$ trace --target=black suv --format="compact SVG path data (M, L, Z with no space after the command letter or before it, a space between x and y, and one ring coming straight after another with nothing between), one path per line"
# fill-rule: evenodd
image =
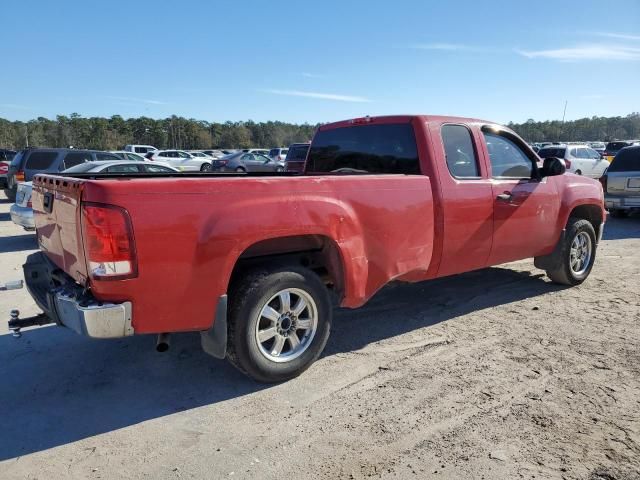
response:
M3 187L6 195L11 201L15 201L18 182L31 181L33 176L38 173L56 173L76 165L89 161L122 161L117 155L111 153L99 151L59 148L28 148L17 153L9 166L6 183Z

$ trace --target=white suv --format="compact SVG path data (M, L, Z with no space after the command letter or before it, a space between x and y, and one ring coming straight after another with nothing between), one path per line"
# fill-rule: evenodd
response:
M538 155L542 158L555 157L565 160L566 170L569 172L594 178L600 178L610 163L601 157L599 153L585 144L571 144L567 145L564 144L560 145L550 145L542 148L538 151Z
M143 156L149 152L158 151L156 147L148 145L126 145L123 150L126 151L136 153L143 155Z
M153 161L161 161L181 171L193 171L210 172L212 169L212 158L195 157L187 152L180 150L163 150L147 154L146 159Z

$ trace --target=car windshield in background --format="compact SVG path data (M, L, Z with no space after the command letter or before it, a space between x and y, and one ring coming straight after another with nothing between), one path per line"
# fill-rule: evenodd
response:
M550 147L552 148L546 147L538 150L538 155L542 158L547 158L551 157L564 158L566 150L566 148Z
M317 133L310 147L307 162L307 171L317 173L371 173L416 174L420 173L415 135L411 123L398 124L363 125L321 130Z
M90 171L93 168L101 164L94 162L84 162L86 163L81 163L71 167L64 170L64 173L81 173Z
M620 150L609 167L608 168L608 172L617 172L640 171L640 147L634 147L632 148L627 148Z
M630 143L626 142L609 142L606 147L607 152L608 151L617 151L621 149L631 145Z

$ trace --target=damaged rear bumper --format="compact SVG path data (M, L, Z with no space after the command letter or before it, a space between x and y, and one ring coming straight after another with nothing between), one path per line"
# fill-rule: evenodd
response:
M135 334L132 324L132 302L114 303L107 303L98 301L87 291L62 271L41 252L37 252L28 256L27 261L23 266L26 286L34 300L52 322L69 328L82 335L93 338L119 338Z

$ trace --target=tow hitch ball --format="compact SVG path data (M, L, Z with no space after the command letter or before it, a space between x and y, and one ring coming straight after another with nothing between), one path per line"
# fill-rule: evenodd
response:
M19 338L22 336L21 329L27 327L45 325L53 322L47 315L43 313L30 317L22 319L19 318L20 312L15 309L10 311L10 319L8 323L8 327L14 338Z

